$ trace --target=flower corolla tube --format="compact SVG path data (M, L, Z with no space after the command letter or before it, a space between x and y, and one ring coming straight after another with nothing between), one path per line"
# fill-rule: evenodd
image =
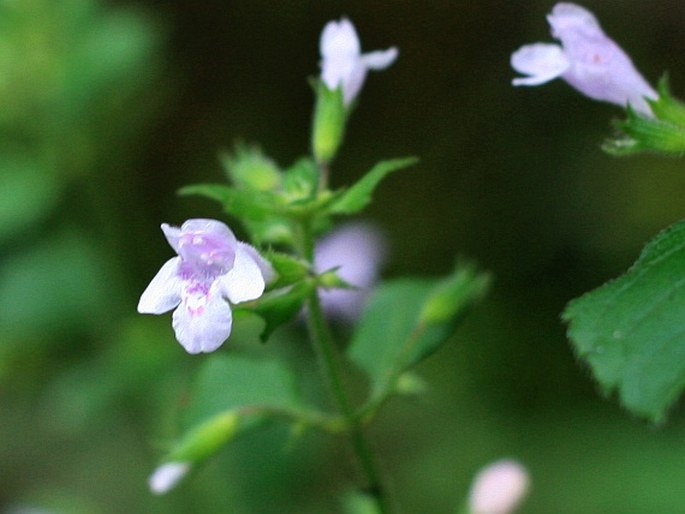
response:
M581 93L593 99L612 103L625 107L629 104L633 109L646 116L652 116L652 111L646 99L656 99L658 95L635 68L629 56L611 39L604 33L598 21L592 13L581 6L571 3L557 3L547 17L553 37L561 41L561 45L549 43L536 43L523 46L511 55L511 66L525 77L513 78L513 85L536 86L560 77Z
M356 98L362 87L368 70L381 70L390 66L398 56L398 49L394 47L362 54L360 42L353 24L347 18L343 18L339 21L331 21L326 24L320 37L321 69L321 78L331 92L342 86L343 102L347 106Z
M138 306L138 313L162 314L175 308L172 318L172 325L177 339L190 354L215 351L229 337L232 325L232 314L229 302L235 304L259 298L274 273L270 264L257 253L256 249L245 243L237 241L233 233L224 223L209 219L189 219L180 228L164 224L160 225L170 245L179 254L165 263L142 294Z

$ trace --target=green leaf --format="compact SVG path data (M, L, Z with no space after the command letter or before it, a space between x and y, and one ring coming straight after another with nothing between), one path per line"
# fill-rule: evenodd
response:
M296 201L309 200L313 198L317 191L319 183L319 169L311 159L303 158L299 160L284 173L283 188L285 194L291 202Z
M59 197L61 186L49 166L43 163L33 161L30 157L22 155L9 155L5 152L0 158L0 191L2 191L2 200L0 204L0 242L4 241L7 237L25 233L27 227L45 217L55 206Z
M372 382L372 400L379 400L396 391L398 381L404 372L423 360L448 340L469 308L485 294L489 285L489 275L479 272L472 266L462 266L451 275L442 280L410 279L401 279L386 283L379 287L369 300L365 312L353 337L349 352L350 359L367 372Z
M657 100L647 100L656 118L662 121L671 123L681 127L685 127L685 104L672 96L667 75L665 75L659 80L658 89L659 95Z
M620 133L618 137L606 141L602 148L607 152L619 156L632 154L644 151L649 151L679 156L685 153L685 105L671 95L666 75L659 82L659 95L656 100L647 100L655 117L648 117L637 113L628 105L627 110L627 119L615 122L614 125Z
M219 184L197 184L183 187L179 191L179 195L200 195L218 201L227 213L242 219L262 221L270 216L281 212L281 204L279 196L268 192L239 189Z
M297 409L300 404L294 376L284 363L274 359L267 360L234 353L228 356L214 355L204 363L197 378L191 403L187 413L187 425L192 429L199 426L218 415L228 412L239 412L241 417L240 430L250 428L269 417L263 408L278 410Z
M282 180L280 170L274 161L264 155L260 148L241 144L237 144L234 153L222 152L220 156L220 161L228 176L237 187L257 191L269 191L276 190L280 185Z
M379 183L390 173L410 166L418 162L418 158L413 157L404 158L382 161L378 163L363 177L348 189L342 193L340 197L335 200L330 207L330 212L334 214L353 214L358 212L365 208L371 201L373 192Z
M299 314L305 301L313 289L314 285L308 281L297 283L293 288L277 291L262 296L254 305L250 310L256 313L264 319L265 323L265 327L263 331L260 335L261 342L266 342L275 329L292 320ZM245 308L249 308L250 304L240 304L246 306ZM238 311L242 308L239 305L235 310Z
M626 274L569 303L563 314L563 319L569 323L568 335L580 359L587 362L605 394L617 392L622 405L635 414L659 422L664 420L668 409L680 395L685 385L685 277L685 221L681 221L662 232L646 246L639 258Z
M276 281L270 285L270 289L276 289L291 285L303 280L310 274L310 265L305 261L291 255L271 250L264 256L272 265L277 274Z

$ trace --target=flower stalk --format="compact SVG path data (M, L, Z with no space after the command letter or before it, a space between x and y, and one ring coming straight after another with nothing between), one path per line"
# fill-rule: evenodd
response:
M321 372L326 380L330 392L340 413L349 425L349 433L353 449L366 476L367 484L366 488L377 501L381 514L391 514L394 510L387 494L387 490L382 478L379 465L363 429L363 422L357 417L344 385L344 372L342 361L334 342L324 315L319 296L318 289L314 289L310 295L307 304L308 310L307 323L311 342L318 359ZM310 223L303 222L301 227L304 238L303 245L305 251L304 258L311 262L314 258L314 244L313 231Z
M327 381L331 393L341 414L349 423L351 443L367 479L367 490L377 499L381 513L386 514L393 512L376 458L365 435L361 422L356 416L343 383L343 371L341 361L324 317L318 293L315 289L311 294L308 303L308 325L311 341L318 358L321 370Z

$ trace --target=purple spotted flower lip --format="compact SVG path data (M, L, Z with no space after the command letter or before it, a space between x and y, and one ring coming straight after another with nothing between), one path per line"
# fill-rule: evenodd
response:
M513 85L522 85L531 86L543 84L559 76L580 92L593 99L612 103L625 107L628 103L638 112L647 116L652 116L652 112L646 99L656 99L658 95L636 69L628 55L611 39L604 33L593 13L573 3L557 3L547 17L553 36L561 41L561 45L546 43L537 43L523 46L511 55L511 64L514 69L525 76L513 79Z
M343 18L339 21L331 21L327 23L322 32L320 40L320 50L322 58L321 67L321 77L328 89L334 90L342 86L344 104L348 105L356 98L362 87L368 70L381 70L390 66L398 56L398 49L393 47L380 51L375 51L362 54L360 42L353 24L347 18Z
M224 223L209 219L190 219L179 228L163 223L161 227L169 243L178 255L165 263L142 294L138 306L138 313L162 314L175 308L172 318L172 325L178 340L190 354L215 351L229 337L232 325L232 315L229 302L234 304L255 299L261 296L267 283L273 276L273 271L269 263L262 258L253 247L245 243L237 241L233 233Z

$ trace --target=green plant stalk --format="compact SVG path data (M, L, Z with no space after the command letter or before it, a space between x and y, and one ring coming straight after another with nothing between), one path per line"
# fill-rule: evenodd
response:
M377 499L381 514L391 514L394 510L388 497L386 488L382 479L378 463L363 430L363 426L354 411L343 383L343 374L342 362L331 335L321 307L318 292L315 288L308 300L308 311L307 322L311 341L331 393L341 414L347 421L349 425L349 433L354 451L357 456L368 481L368 492ZM304 256L309 262L313 262L314 248L312 229L310 223L302 223L302 228Z

